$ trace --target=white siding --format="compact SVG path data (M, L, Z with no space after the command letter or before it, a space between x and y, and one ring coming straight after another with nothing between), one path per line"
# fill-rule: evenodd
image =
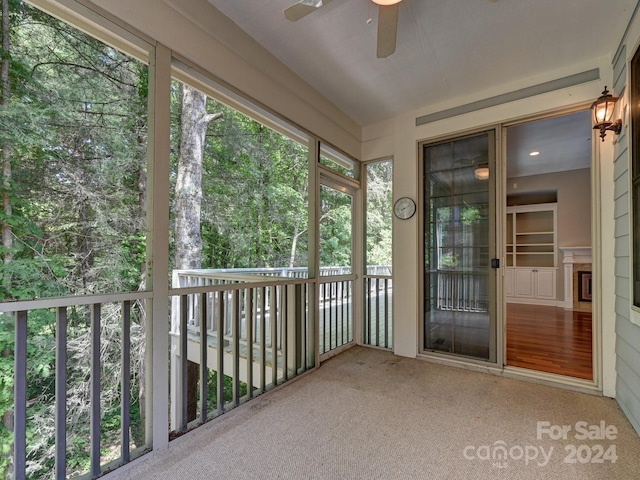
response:
M631 246L630 227L631 223L629 182L630 170L629 140L626 134L628 129L623 129L615 147L614 182L615 253L616 297L616 399L636 430L640 433L640 328L631 322L630 278L631 274ZM614 89L617 95L626 95L627 63L626 47L623 47L616 56L613 63L615 85Z

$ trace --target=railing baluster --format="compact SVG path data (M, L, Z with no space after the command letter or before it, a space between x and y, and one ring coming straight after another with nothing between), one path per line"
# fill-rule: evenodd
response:
M289 307L288 296L288 286L282 286L281 289L281 342L283 377L285 383L288 379L288 375L289 367L288 362L289 358L288 351L288 336L289 332L288 329L289 325L288 318Z
M91 473L92 477L99 476L101 472L100 459L100 442L101 436L100 417L100 342L101 304L92 304L91 327L91 372L90 381L91 403L90 431L91 443L91 451L90 455L91 465Z
M277 287L274 285L269 288L270 294L270 321L271 341L272 357L271 361L272 369L272 385L274 388L277 384L278 372L278 317L277 292Z
M247 374L247 398L250 399L253 397L253 344L254 338L253 323L254 319L253 308L253 295L254 289L249 288L245 290L245 321L247 353L246 357L247 369L246 376Z
M187 324L189 312L189 303L188 295L182 295L180 298L181 307L180 316L180 328L179 332L180 336L179 340L180 344L180 363L179 367L180 375L180 397L179 401L180 409L179 432L183 432L187 430L188 408L187 394L188 389L187 344Z
M373 283L372 294L371 292L372 300L371 298L374 321L372 323L372 345L376 346L380 346L380 310L379 287L379 279L375 278L376 279L372 279Z
M26 478L26 454L27 386L27 327L28 315L26 311L18 311L15 317L16 326L15 324L14 377L14 474L16 479L22 479Z
M334 349L337 344L337 329L335 325L335 315L334 302L335 294L334 296L335 283L330 281L329 285L329 303L330 307L329 312L330 336L329 350Z
M372 343L372 339L373 323L375 320L375 313L373 310L373 301L372 297L373 293L373 283L376 279L368 279L369 282L367 303L368 317L367 342L370 346Z
M226 293L223 291L218 292L218 305L217 328L217 415L224 413L224 407L225 403L224 394L224 323L225 308L224 310L225 294Z
M207 293L201 293L200 303L201 307L199 324L200 342L200 419L201 423L206 422L208 415L207 399L208 389L208 334L207 330L208 320L208 297Z
M347 283L347 342L345 343L349 343L353 338L353 318L352 307L351 303L353 298L352 296L353 290L353 280L349 280Z
M265 317L266 299L266 287L261 287L260 292L260 393L265 392L266 386L266 321Z
M384 287L384 348L390 348L389 341L389 296L388 279L385 278L383 283Z
M232 333L233 377L232 381L233 389L232 393L233 403L234 407L240 405L240 388L239 384L240 362L240 318L241 314L239 294L239 290L233 290L232 295Z
M322 323L321 327L322 337L322 349L321 354L329 351L329 348L327 346L327 313L326 288L326 283L320 283L320 297L318 300L321 306L322 310Z
M121 455L122 459L125 463L130 461L130 438L129 434L130 422L130 348L131 301L124 301L121 305L122 350L121 351L122 375L121 382L122 395L121 400Z
M59 307L57 310L56 333L56 365L55 369L56 373L55 382L55 450L55 475L57 480L64 480L66 477L66 412L67 404L66 402L67 390L66 386L67 382L67 307Z

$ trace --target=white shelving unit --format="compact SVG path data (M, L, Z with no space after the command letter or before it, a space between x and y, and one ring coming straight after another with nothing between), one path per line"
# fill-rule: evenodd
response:
M557 305L556 290L557 264L557 203L552 203L525 205L507 207L506 238L506 256L505 289L508 302Z

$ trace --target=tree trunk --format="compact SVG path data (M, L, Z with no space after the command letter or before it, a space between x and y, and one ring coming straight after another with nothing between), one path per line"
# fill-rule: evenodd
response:
M2 166L2 197L5 220L2 225L2 241L4 249L3 261L6 264L12 261L12 248L13 250L12 228L9 220L12 215L12 204L10 193L12 173L11 164L11 145L8 140L2 146L1 158ZM2 46L3 52L0 70L1 93L0 108L5 108L9 105L11 90L9 74L10 68L10 58L9 54L11 46L10 41L9 8L9 0L2 0ZM4 278L5 288L9 289L10 278Z
M180 151L175 191L175 269L201 269L202 241L200 227L202 188L203 156L206 130L210 122L221 118L223 114L206 114L206 95L187 85L183 85L182 94ZM198 364L194 362L188 362L187 383L187 420L190 421L196 418L199 371Z

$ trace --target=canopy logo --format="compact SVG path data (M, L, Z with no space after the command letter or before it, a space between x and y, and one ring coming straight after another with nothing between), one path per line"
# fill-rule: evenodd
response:
M563 441L564 458L563 463L572 463L591 464L608 462L616 464L617 458L616 445L612 443L603 446L604 442L615 440L618 434L617 428L613 425L608 425L603 421L597 424L590 424L585 421L579 421L571 425L555 425L548 421L538 421L536 428L536 439L540 441L548 440L557 441ZM468 460L491 461L494 468L507 468L509 461L524 462L525 465L536 465L542 467L548 465L554 452L554 446L532 445L517 445L509 446L505 441L499 440L490 445L466 446L463 451L463 456ZM574 440L581 444L567 443Z

